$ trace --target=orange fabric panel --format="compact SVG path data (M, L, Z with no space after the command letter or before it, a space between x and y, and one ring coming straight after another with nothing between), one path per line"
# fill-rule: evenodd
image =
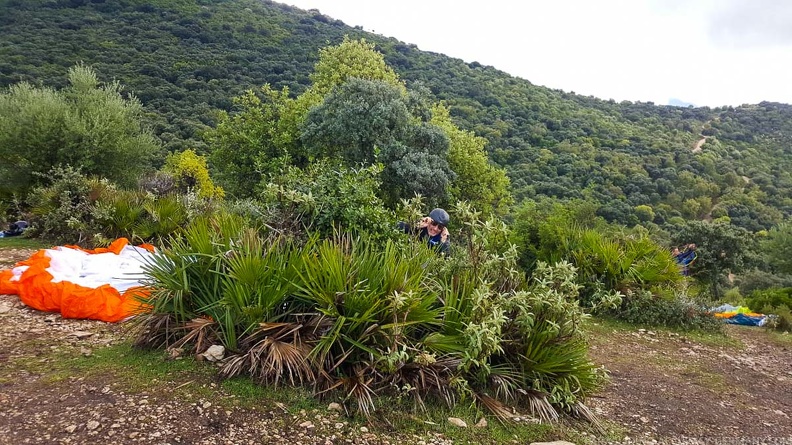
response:
M78 250L80 250L87 253L92 254L106 253L111 252L117 255L122 251L125 246L129 244L128 239L124 238L118 238L105 248L85 249L79 246L73 245L67 245L63 247ZM146 244L145 244L142 246L151 246ZM150 250L147 247L146 250Z
M95 288L89 288L65 281L53 283L51 274L46 270L51 264L45 250L39 250L30 259L17 263L17 266L27 265L28 269L23 272L18 281L11 281L12 274L11 270L0 271L0 294L17 294L23 303L38 310L61 313L64 318L94 319L110 322L116 322L147 309L137 298L148 296L148 291L141 287L131 288L122 294L108 284ZM128 243L126 239L121 238L112 243L108 248L95 249L92 251L82 250L93 254L108 252L119 254Z
M13 276L11 269L0 271L0 295L14 295L18 293L16 283L11 281L11 279Z

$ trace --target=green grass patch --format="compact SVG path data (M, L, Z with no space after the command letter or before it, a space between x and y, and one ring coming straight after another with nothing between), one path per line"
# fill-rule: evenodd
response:
M220 388L235 398L238 406L249 408L259 407L264 403L269 405L280 404L290 413L295 413L303 410L322 409L327 406L314 398L308 390L304 388L287 386L267 386L258 384L248 377L237 377L221 381Z
M692 342L698 343L706 346L723 347L734 349L743 349L745 346L743 342L738 338L729 335L725 333L721 334L710 333L698 331L689 331L687 332L679 332L683 337Z
M583 327L584 332L592 339L602 338L617 332L630 332L635 331L640 328L633 324L618 320L609 318L593 317L584 318Z
M777 346L784 347L788 347L792 346L792 333L788 332L781 332L770 330L765 330L768 340L772 343Z
M210 383L217 372L210 366L206 366L190 358L186 358L175 360L166 360L164 352L134 349L127 343L120 344L95 350L88 356L80 356L67 360L64 364L69 370L82 373L86 375L111 375L123 382L127 390L135 392L150 391L154 389L171 389L181 386L186 389L182 393L196 393L204 396L210 394L211 390L205 388L205 384Z
M708 346L736 348L741 349L745 345L738 339L723 333L694 330L687 330L658 326L652 326L640 324L634 324L619 320L603 317L591 317L585 320L583 328L593 343L605 343L609 342L609 336L615 333L621 333L636 332L642 329L664 335L675 334L681 339Z
M371 423L380 429L395 431L403 434L428 435L438 434L456 443L483 444L530 443L536 441L567 440L577 443L583 443L580 432L568 425L556 424L538 424L526 422L510 423L502 423L493 417L484 413L469 402L461 401L453 408L449 408L442 402L435 400L427 400L425 412L416 408L411 400L401 399L394 397L382 397L378 402L378 409ZM448 417L460 418L468 424L468 428L460 428L449 423ZM478 427L474 426L482 417L487 420L487 427ZM585 425L574 425L579 428Z
M52 247L56 244L48 241L35 238L25 238L21 236L16 237L0 238L0 250L14 248L37 249L43 249Z

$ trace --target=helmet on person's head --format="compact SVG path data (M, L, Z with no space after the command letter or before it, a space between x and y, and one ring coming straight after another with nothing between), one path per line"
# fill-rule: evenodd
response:
M429 213L429 217L435 222L443 226L448 226L450 219L449 215L444 209L440 208L435 208Z

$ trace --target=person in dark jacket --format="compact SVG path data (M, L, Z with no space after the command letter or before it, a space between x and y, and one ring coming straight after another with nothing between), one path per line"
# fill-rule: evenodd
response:
M448 229L447 227L450 221L448 213L443 208L435 208L430 212L429 216L423 218L413 226L404 222L398 222L398 228L405 233L416 235L420 240L425 241L430 248L436 249L438 253L446 255L450 252L450 242Z
M692 243L686 246L684 251L675 255L676 262L680 265L682 272L684 276L690 276L690 268L695 260L697 260L696 245Z
M22 234L28 227L28 223L25 221L17 221L9 225L9 229L4 231L0 232L0 237L7 237L18 236Z

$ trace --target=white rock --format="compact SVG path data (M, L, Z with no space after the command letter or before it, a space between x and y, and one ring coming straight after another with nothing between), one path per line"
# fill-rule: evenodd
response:
M304 422L303 422L299 425L301 428L308 429L312 429L315 427L314 424L310 421L306 421Z
M475 425L476 427L481 428L486 428L488 425L488 423L486 419L482 417Z
M90 337L94 335L95 334L91 332L81 331L75 331L70 334L71 335L75 337L79 340L85 339Z
M100 423L94 420L87 422L86 427L89 431L97 429L100 425Z
M448 417L448 422L455 426L463 428L467 427L466 421L465 423L462 419L453 417Z
M212 345L202 354L205 359L212 362L219 361L223 359L225 351L224 347L221 345Z
M364 433L368 433L368 431L369 431L367 427L364 426L360 428L360 432Z
M74 433L76 431L77 427L76 425L71 425L65 428L68 433Z
M0 314L4 314L10 312L13 307L13 303L6 301L0 301Z
M338 403L334 402L329 404L327 409L331 411L343 412L343 406Z

